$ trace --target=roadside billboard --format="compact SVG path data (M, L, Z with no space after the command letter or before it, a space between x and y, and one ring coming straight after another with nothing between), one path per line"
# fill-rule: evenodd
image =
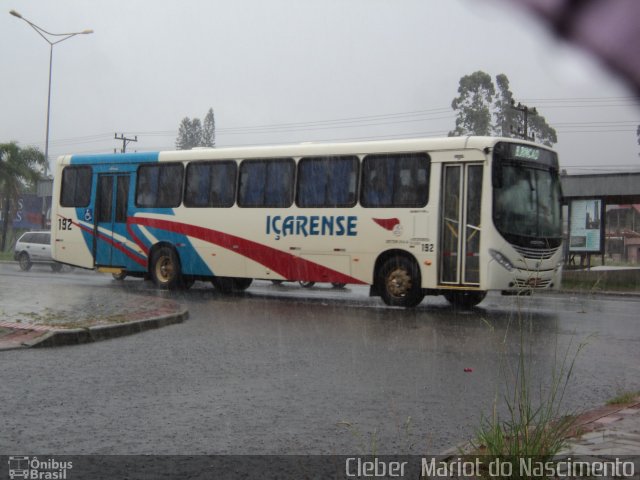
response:
M603 253L604 243L604 205L602 199L598 198L571 200L569 206L569 251L577 253Z
M14 230L35 230L42 229L42 212L44 207L46 218L46 224L45 228L49 228L50 224L50 215L51 197L46 197L43 206L43 198L39 197L35 194L24 194L19 197L16 205L14 205L14 214L11 225ZM0 220L2 220L2 212L5 210L0 199Z

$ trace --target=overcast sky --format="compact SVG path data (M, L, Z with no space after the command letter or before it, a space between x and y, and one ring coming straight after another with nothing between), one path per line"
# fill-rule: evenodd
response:
M460 77L480 69L494 76L505 72L517 100L537 109L558 132L561 164L572 173L592 173L607 168L640 170L636 129L640 122L638 101L629 90L587 54L557 42L535 18L501 0L91 0L0 0L0 56L3 66L0 78L0 142L16 141L44 149L49 57L49 46L29 25L8 13L12 8L34 23L53 33L94 29L94 34L73 37L54 47L50 134L50 159L65 153L111 152L123 144L113 139L115 133L138 137L138 142L129 144L128 151L173 150L179 124L185 116L203 118L211 106L215 111L218 146L443 136L455 126L451 106Z

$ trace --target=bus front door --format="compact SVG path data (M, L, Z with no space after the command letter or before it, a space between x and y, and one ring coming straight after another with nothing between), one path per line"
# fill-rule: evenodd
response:
M130 181L130 175L116 174L99 174L98 179L95 232L94 239L94 257L96 266L123 267L127 266L127 258L123 244L127 236L126 226Z
M443 171L440 218L440 271L439 276L440 284L444 286L478 287L480 283L479 266L479 259L481 228L480 222L481 216L481 208L483 164L443 164Z

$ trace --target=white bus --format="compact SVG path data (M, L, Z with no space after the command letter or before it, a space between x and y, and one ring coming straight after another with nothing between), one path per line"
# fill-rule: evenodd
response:
M480 303L490 289L509 294L559 287L562 264L561 193L557 155L547 147L513 139L485 137L459 137L453 138L183 150L163 152L64 156L58 159L54 184L52 226L53 256L57 261L78 267L151 278L159 288L187 288L196 280L209 280L222 292L245 290L253 279L308 281L370 285L370 292L391 306L414 307L427 295L444 295L451 303L468 307Z

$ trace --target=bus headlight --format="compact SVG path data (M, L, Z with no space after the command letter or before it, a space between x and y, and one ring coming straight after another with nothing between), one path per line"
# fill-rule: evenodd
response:
M489 249L489 253L493 259L497 262L504 268L509 271L513 271L515 267L508 258L498 251L493 249Z

